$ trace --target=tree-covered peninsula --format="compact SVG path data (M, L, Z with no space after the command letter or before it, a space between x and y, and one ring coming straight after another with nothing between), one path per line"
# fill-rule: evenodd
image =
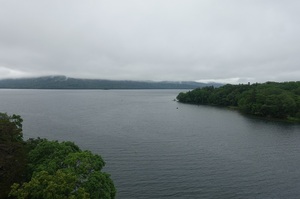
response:
M0 112L0 198L37 199L51 199L55 198L68 199L85 199L89 198L96 199L111 199L115 198L116 190L109 174L101 171L105 164L101 156L94 154L89 151L83 151L78 146L71 142L67 142L49 141L45 139L30 139L24 142L22 132L22 118L17 115L10 116Z
M239 110L245 113L263 117L275 118L296 121L300 122L300 81L295 82L282 82L284 83L271 82L250 84L246 84L233 85L229 84L216 88L212 86L208 87L194 89L185 93L180 93L177 97L178 102L205 105L214 105L226 107L235 107Z

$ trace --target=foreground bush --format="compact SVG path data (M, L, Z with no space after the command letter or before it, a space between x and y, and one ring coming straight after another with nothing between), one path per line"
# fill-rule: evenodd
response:
M56 198L60 199L67 198L88 198L111 199L115 198L116 191L113 182L108 174L101 171L105 164L102 158L98 155L94 154L89 151L82 151L78 146L71 142L67 142L49 141L45 139L30 139L24 142L22 136L22 119L18 116L9 116L5 114L0 114L0 127L1 153L7 156L4 162L1 161L1 168L7 169L1 173L1 183L2 193L1 198L6 198L8 196L12 198L29 199L41 199ZM10 146L9 154L2 150Z

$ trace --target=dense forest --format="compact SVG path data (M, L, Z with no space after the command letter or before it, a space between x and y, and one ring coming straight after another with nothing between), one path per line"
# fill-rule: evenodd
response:
M49 141L45 139L30 139L24 142L22 132L22 118L17 115L10 116L0 112L0 198L37 199L44 198L42 199L62 198L83 199L87 198L100 199L111 199L115 198L116 190L112 181L107 173L101 171L105 164L100 155L93 154L89 151L83 151L78 146L71 142L67 142Z
M188 103L206 105L213 105L238 108L242 112L258 116L291 120L300 122L300 81L295 82L285 82L281 83L273 82L268 82L260 84L247 84L233 85L229 84L216 88L212 86L202 88L198 88L185 93L180 93L177 97L178 101L184 103Z

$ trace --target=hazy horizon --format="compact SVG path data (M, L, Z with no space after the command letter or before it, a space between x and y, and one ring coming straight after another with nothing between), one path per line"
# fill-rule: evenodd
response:
M88 78L72 77L64 75L45 75L43 76L38 76L20 77L16 77L0 78L0 82L2 80L10 80L27 79L42 78L46 78L63 77L67 79L71 78L83 80L95 80L114 81L127 81L146 82L154 82L152 83L159 82L188 82L203 83L207 84L211 83L222 84L253 84L257 83L276 82L293 82L292 80L286 81L274 81L254 82L236 82L233 80L225 80L227 79L221 80L223 79L217 80L199 80L186 80L182 81L176 80L141 80L121 79L117 79L119 80L112 79L92 78Z

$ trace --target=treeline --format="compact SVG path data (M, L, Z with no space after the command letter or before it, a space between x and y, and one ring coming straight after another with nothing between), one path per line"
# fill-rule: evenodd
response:
M30 139L24 142L22 132L22 118L16 115L10 116L0 112L0 198L37 199L67 198L78 199L96 198L105 199L111 199L115 198L116 190L112 181L107 173L101 171L105 164L100 155L93 154L89 151L83 151L78 146L71 142L67 142L49 141L45 139Z
M194 90L184 93L180 93L177 97L178 101L184 103L200 104L205 105L231 106L236 107L244 113L265 117L279 118L281 119L300 120L300 81L295 82L285 82L281 83L273 82L268 82L260 84L257 83L252 85L248 84L233 85L229 84L216 88L212 86L208 87L194 89Z

